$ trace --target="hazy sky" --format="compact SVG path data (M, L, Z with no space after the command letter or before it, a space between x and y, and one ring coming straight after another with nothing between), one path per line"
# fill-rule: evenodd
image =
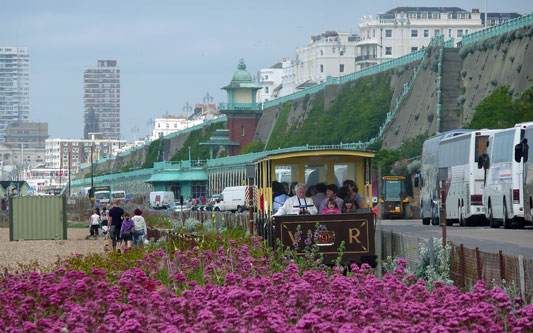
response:
M268 67L286 57L294 58L295 48L308 44L311 36L329 30L357 32L360 19L363 15L374 15L398 6L456 6L469 10L476 8L484 10L485 0L459 1L403 1L381 0L371 1L347 0L221 1L131 1L96 0L84 1L0 0L0 46L28 46L30 54L30 120L49 122L49 137L78 138L83 137L83 67L96 65L98 59L116 59L121 69L121 131L126 139L133 140L132 127L140 128L139 136L149 133L147 120L160 117L165 113L182 114L185 103L200 103L207 92L215 98L215 102L226 102L226 94L220 88L229 83L240 58L244 58L249 72L255 76L258 69ZM533 0L488 0L489 11L515 11L523 14L533 11Z

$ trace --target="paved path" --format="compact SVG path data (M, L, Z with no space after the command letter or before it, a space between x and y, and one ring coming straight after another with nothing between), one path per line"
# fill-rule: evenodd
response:
M514 256L522 255L527 258L533 258L533 230L530 226L525 229L512 229L508 230L501 228L497 229L493 229L489 227L461 227L455 225L447 227L447 239L458 245L461 244L469 248L474 248L479 247L481 251L496 253L501 250L506 254ZM422 225L421 220L378 220L377 227L386 230L390 230L416 236L423 238L436 237L438 238L442 236L442 227L438 226L426 226Z

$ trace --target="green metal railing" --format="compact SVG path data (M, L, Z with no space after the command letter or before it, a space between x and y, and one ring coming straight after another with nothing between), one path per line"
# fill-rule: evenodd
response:
M504 22L498 25L493 26L462 36L462 46L470 44L489 38L518 29L531 25L533 25L533 13L532 13Z
M219 109L222 110L261 110L261 105L256 103L226 103L223 102L219 103Z

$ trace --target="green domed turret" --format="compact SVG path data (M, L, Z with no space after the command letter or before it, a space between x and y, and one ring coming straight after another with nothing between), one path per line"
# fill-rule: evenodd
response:
M256 98L257 91L262 88L254 82L250 73L246 70L246 66L243 59L241 58L237 67L237 70L234 74L230 84L222 88L228 92L228 104L227 108L232 109L257 109Z

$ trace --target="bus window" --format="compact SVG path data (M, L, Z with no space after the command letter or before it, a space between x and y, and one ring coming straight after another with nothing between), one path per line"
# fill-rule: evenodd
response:
M476 136L475 149L475 162L478 162L478 159L481 154L487 154L487 143L489 139L489 136Z
M320 183L324 183L327 184L327 164L306 164L305 167L305 177L306 181L305 183L306 187Z

